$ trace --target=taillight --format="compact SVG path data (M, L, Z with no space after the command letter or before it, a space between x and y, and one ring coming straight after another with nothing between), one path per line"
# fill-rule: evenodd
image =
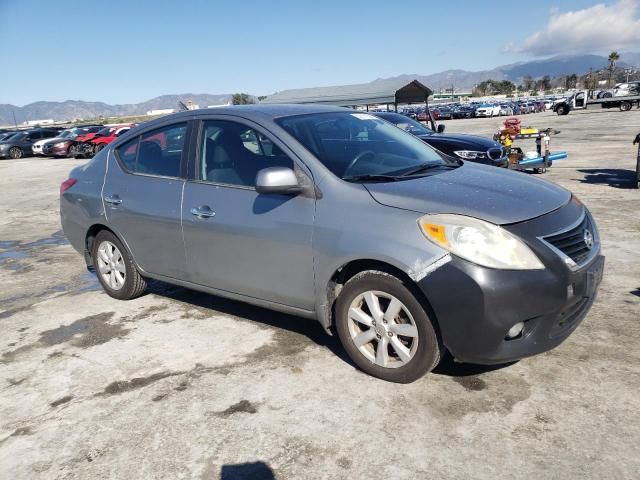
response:
M60 194L64 193L66 191L70 188L77 183L77 180L73 178L70 178L66 180L60 185Z

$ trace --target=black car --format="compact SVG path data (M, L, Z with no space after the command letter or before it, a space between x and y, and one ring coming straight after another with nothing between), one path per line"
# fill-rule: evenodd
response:
M458 119L471 118L475 117L475 108L471 106L463 105L454 109L452 113L452 119Z
M37 141L48 138L52 138L58 135L59 130L55 129L49 129L39 128L18 132L6 139L7 140L0 141L0 158L8 158L17 159L25 156L29 156L33 154L32 145Z
M461 134L446 134L442 133L444 125L441 123L438 133L422 124L398 113L383 112L372 114L378 117L390 122L416 136L438 150L450 156L473 162L502 167L508 167L507 151L502 145L490 139L480 136Z
M12 131L6 130L1 132L0 133L0 142L1 142L8 139L13 135L17 133L16 131Z

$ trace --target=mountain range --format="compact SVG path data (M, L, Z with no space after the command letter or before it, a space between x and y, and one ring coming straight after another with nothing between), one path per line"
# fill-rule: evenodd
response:
M20 124L28 120L49 119L59 120L88 119L100 116L114 116L141 115L150 110L177 108L180 101L190 99L193 103L201 106L218 105L228 103L232 94L198 94L186 93L160 96L141 103L131 104L110 105L105 103L74 100L58 102L39 101L20 107L9 104L0 104L0 125L11 125L15 121ZM483 71L451 70L426 75L416 74L403 74L392 78L416 79L436 91L454 86L457 91L471 90L476 84L488 79L521 82L522 78L528 75L537 78L547 75L552 77L564 74L583 74L592 69L597 70L607 66L607 58L599 55L566 55L537 60L510 64ZM640 67L640 53L625 53L621 54L622 60L617 64L621 67ZM373 83L388 80L388 79L375 79Z

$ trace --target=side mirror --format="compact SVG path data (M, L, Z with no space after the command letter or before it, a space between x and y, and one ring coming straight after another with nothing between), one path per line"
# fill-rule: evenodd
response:
M300 193L302 189L293 170L285 167L269 167L258 171L256 178L256 192L261 193L294 194Z
M445 130L445 124L440 123L437 127L437 133L443 133Z

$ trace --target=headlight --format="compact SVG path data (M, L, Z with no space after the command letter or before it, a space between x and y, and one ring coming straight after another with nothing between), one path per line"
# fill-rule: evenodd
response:
M519 239L504 229L494 224L470 217L452 214L440 214L436 215L425 215L418 220L419 226L426 237L432 242L456 255L474 263L491 268L520 270L537 269L545 268L536 255Z
M53 145L53 147L59 147L57 148L65 147L67 144L67 142L58 142Z
M469 150L462 150L453 152L459 157L464 159L471 160L481 158L486 158L486 152Z

